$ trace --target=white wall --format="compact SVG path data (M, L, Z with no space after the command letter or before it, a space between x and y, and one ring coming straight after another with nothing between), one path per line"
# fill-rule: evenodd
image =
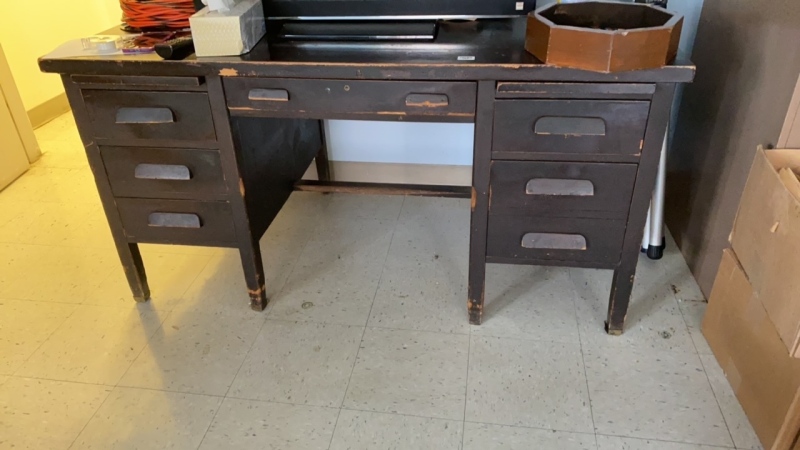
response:
M0 38L26 110L31 109L59 95L63 90L59 75L40 73L36 60L68 40L89 36L103 31L119 23L121 14L118 0L0 0Z
M474 125L470 124L404 123L390 122L328 121L328 133L329 157L333 160L387 163L430 164L439 165L472 165Z
M472 165L472 158L474 126L467 125L342 121L329 121L329 139L330 159L338 161L350 161L410 163L444 165ZM679 55L686 58L690 56L702 8L703 0L669 0L669 9L685 16Z

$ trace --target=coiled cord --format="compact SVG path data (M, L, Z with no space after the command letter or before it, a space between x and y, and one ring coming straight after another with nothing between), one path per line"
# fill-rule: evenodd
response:
M194 0L119 0L123 13L123 19L129 28L140 30L170 29L171 30L189 28L189 17L196 12Z

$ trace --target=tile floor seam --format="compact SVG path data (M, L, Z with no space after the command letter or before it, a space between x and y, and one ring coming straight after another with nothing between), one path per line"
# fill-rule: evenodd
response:
M510 425L501 423L497 423L476 421L466 420L465 423L474 424L495 426L498 427L506 427L519 429L534 430L546 431L564 433L578 434L583 435L592 435L596 436L597 434L593 432L577 431L568 430L552 428L547 428L530 426L518 425Z
M31 299L19 298L3 296L0 297L0 301L6 300L10 301L31 302L37 302L62 305L67 305L82 306L82 303L77 303L58 301L49 300Z
M398 416L414 418L432 420L437 420L456 423L460 423L463 421L456 419L448 419L440 417L436 417L419 415L404 413L389 412L383 411L379 411L346 407L338 408L346 411L356 412L360 412L372 414L376 414L390 416Z
M303 319L271 318L268 317L267 320L276 321L287 323L307 323L321 325L334 325L350 327L360 327L364 328L394 331L419 332L424 333L429 333L452 336L470 336L470 333L453 333L442 331L437 331L414 329L381 326L365 325L357 325L319 321L302 318ZM547 341L542 342L550 342L563 343L565 342ZM489 337L497 337L493 336L486 336ZM568 344L575 344L566 342Z
M183 395L196 395L200 396L213 397L223 399L225 398L224 395L212 394L201 392L182 391L178 390L168 389L161 389L148 387L134 386L118 384L112 387L116 388L129 389L133 389L149 391L154 392L160 392Z
M716 391L712 383L708 374L708 371L703 361L703 358L698 355L699 360L704 373L710 389L717 405L729 435L732 445L736 448L736 443L729 425L728 420L724 412Z
M579 330L578 337L580 350L587 393L587 397L589 402L589 408L593 432L595 439L595 447L599 449L599 444L597 438L597 429L594 414L594 408L592 404L591 392L588 379L588 372L586 368L586 362L583 343L583 338ZM580 328L580 320L578 316L578 310L576 296L572 295L571 297L574 309L574 315L577 327ZM572 279L568 277L569 282L572 283Z
M394 239L399 221L403 211L407 196L404 196L402 201L392 229L392 233L387 246L377 283L376 283L372 301L361 336L358 347L344 393L334 425L332 434L327 449L330 450L333 443L341 414L345 404L354 372L358 361L358 357L363 346L368 324L370 319L377 295L379 291L388 259Z
M225 400L226 399L257 402L264 403L271 403L284 405L291 406L295 406L315 408L319 408L334 409L338 410L343 408L333 406L327 406L315 404L301 403L294 403L286 401L274 400L263 400L254 398L250 398L235 396L225 396Z
M693 348L695 348L695 352L699 360L710 389L720 412L722 419L734 448L736 448L736 443L727 418L724 412L716 391L711 381L704 363L694 339L691 339ZM685 314L680 306L681 300L678 300L678 310L680 313L687 331L691 335L691 331Z
M113 387L109 389L105 397L85 423L83 425L80 430L67 448L67 450L71 450L81 435L85 430L96 415L100 410L117 387Z
M181 304L186 300L186 295L204 271L209 265L213 259L214 255L203 255L208 258L205 264L200 268L196 272L190 283L188 283L186 287L183 291L178 297L179 301L175 303L169 308L169 312L162 323L162 326L175 308ZM151 299L144 303L151 303L153 299ZM148 343L149 346L149 340Z
M148 347L149 347L151 339L162 329L168 317L172 315L172 311L170 310L161 319L158 327L146 337L145 343L135 357L132 358L128 366L119 378L115 381L114 387L127 387L118 385L124 378L133 366L135 362ZM112 308L108 307L95 305L80 305L83 306L97 308L97 307L104 308ZM152 312L157 313L157 310Z
M692 335L687 318L683 311L683 308L680 307L680 301L678 305L678 310L685 325L690 336L691 337ZM694 339L692 337L691 341L696 353L700 355L699 349L698 349ZM704 366L704 370L705 372L705 368Z
M78 381L61 379L51 378L47 378L32 376L6 375L7 377L12 378L26 380L24 379L33 380L48 381L64 383L68 383L84 385L89 386L98 386L105 387L113 389L118 386L113 385L98 383L93 383Z
M476 338L503 339L504 340L512 340L520 342L534 342L542 344L559 344L567 346L571 346L581 348L581 343L561 341L557 341L541 339L534 339L522 338L515 336L498 336L484 335L470 335Z
M468 344L467 361L466 366L465 389L464 407L464 411L462 423L462 436L461 449L463 449L465 445L466 431L466 419L468 403L469 387L469 371L470 363L471 343L472 339L471 326L469 329Z
M301 249L297 252L297 256L294 260L291 267L280 288L274 297L279 297L287 287L291 278L294 273L303 254L308 247L318 227L322 226L322 221L310 230L306 239ZM269 307L272 302L268 299L268 307L265 313L265 320L269 320L273 312L273 308Z
M71 313L67 315L64 319L58 326L54 327L53 331L41 342L19 366L10 376L15 376L28 362L49 340L69 319L71 317L80 309L79 305L75 305L75 307ZM16 300L19 301L28 301L26 300ZM21 376L16 378L22 378Z
M201 448L206 438L208 433L213 425L219 412L224 404L232 387L242 368L246 362L249 355L258 339L258 338L267 322L266 317L254 338L240 365L231 381L225 394L219 404L219 405L211 419L208 426L205 431L202 438L199 443L197 449Z
M722 446L711 444L702 444L694 442L675 441L653 438L645 438L632 436L622 435L613 435L609 434L597 433L596 436L610 437L617 438L630 439L644 441L653 441L657 442L666 443L686 445L701 446L714 448L725 449L738 449L734 446Z

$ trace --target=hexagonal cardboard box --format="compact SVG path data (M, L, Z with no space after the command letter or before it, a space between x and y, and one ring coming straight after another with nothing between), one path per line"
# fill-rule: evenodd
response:
M658 7L642 4L598 1L589 1L580 3L554 4L540 8L529 14L526 44L526 50L548 65L552 65L604 72L614 72L661 67L671 62L676 57L684 17Z

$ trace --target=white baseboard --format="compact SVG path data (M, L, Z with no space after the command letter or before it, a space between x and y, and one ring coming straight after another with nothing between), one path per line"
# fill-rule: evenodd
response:
M379 163L340 161L330 161L332 176L334 181L359 182L368 182L402 184L437 185L472 186L472 166L440 165L405 164L395 163ZM309 180L318 180L316 167L313 163L303 178Z
M31 123L34 129L38 128L70 111L70 106L66 94L62 93L51 99L33 108L27 112Z

